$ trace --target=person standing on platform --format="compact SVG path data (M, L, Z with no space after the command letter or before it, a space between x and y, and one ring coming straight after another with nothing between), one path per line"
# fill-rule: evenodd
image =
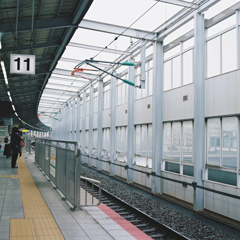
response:
M8 137L7 135L4 139L5 144L4 151L3 155L7 157L5 158L9 158L11 155L11 145L10 147L11 140L11 136L9 135Z
M14 168L18 168L14 165L16 165L17 158L20 151L21 151L20 146L20 142L22 138L23 140L23 136L21 137L18 135L19 131L20 130L16 127L15 126L12 130L11 138L11 142L12 158L12 162L11 167Z
M18 134L21 139L23 139L22 131L20 129ZM22 152L22 148L20 144L20 147L19 158L21 158Z

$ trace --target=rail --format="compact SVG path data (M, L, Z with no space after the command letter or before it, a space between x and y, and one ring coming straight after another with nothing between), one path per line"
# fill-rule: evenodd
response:
M101 182L96 180L81 176L80 175L80 179L85 180L85 185L87 190L87 183L91 183L92 187L92 193L90 193L92 197L92 203L90 205L94 205L94 193L93 195L94 184L96 184L98 186L99 190L99 201L97 205L99 205L101 202L101 197L102 187ZM88 193L86 189L85 191L85 205L89 205L88 199ZM80 202L82 203L81 199Z

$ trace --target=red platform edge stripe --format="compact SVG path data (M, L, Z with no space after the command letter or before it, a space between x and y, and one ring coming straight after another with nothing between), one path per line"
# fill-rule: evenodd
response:
M110 208L106 205L105 204L101 204L97 207L112 219L118 224L131 235L138 240L152 240L152 238L150 237L125 219L115 212Z

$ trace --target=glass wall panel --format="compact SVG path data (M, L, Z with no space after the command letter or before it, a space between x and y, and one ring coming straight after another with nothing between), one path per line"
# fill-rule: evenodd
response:
M142 125L142 134L141 138L142 142L141 140L142 144L141 148L142 154L143 156L147 156L147 125Z
M124 152L125 152L125 145L124 147L125 143L125 127L121 127L121 150L119 151Z
M181 84L181 71L180 56L179 56L173 59L173 68L172 72L173 76L172 79L173 77L173 86L171 87L175 88L180 86Z
M153 138L152 133L152 125L151 123L148 127L148 156L151 157L152 157L152 139L153 141L152 136ZM157 147L159 147L158 145Z
M236 29L234 29L232 30L227 32L222 35L222 73L228 72L236 69L237 67L236 42Z
M148 81L149 85L148 89L149 93L149 96L153 94L153 69L151 69L150 71L149 69L148 76Z
M121 88L122 92L122 97L121 102L122 104L126 103L126 90L127 84L122 84L122 90Z
M210 77L221 74L220 73L220 37L217 37L207 42L207 77Z
M117 100L117 105L121 105L122 103L122 84L121 84L117 86L117 97L118 95Z
M180 161L181 153L181 123L179 122L176 122L172 123L172 159L178 161Z
M89 143L89 132L87 129L85 132L85 146L88 147Z
M103 149L107 151L109 151L110 147L109 143L110 137L110 130L109 128L105 128L104 130L103 128Z
M237 131L237 127L238 121L237 117L227 117L222 119L222 159L223 157L222 163L223 167L231 168L236 169L237 167L237 148L238 150L237 141L238 135Z
M121 152L121 131L120 127L117 127L117 151Z
M193 82L193 50L190 50L186 52L183 55L183 85L185 85Z
M89 115L89 101L87 101L86 104L86 115Z
M220 166L220 160L221 154L220 150L221 142L220 144L221 134L221 127L220 118L215 118L217 119L208 119L207 124L207 163L210 164Z
M177 46L168 51L164 53L164 59L167 59L179 53L180 53L180 45Z
M94 129L93 132L93 148L97 149L97 129Z
M183 124L183 141L182 145L183 162L193 162L193 143L193 130L192 121L184 121Z
M171 60L164 63L164 91L167 90L171 89L171 85L172 73Z
M135 99L140 99L141 97L141 92L142 90L138 88L136 88L135 92L136 90L135 95ZM136 85L140 85L140 76L137 76L135 79Z
M164 159L171 160L171 123L164 123L164 130L163 147L163 157Z
M190 47L194 46L194 37L193 37L188 40L183 42L183 50L184 50Z
M135 139L136 147L136 154L141 154L141 127L142 126L138 125L136 127L136 132L135 137L136 135Z
M230 27L234 25L235 23L236 25L236 16L235 14L222 21L217 24L216 24L210 28L207 29L207 37L210 37Z

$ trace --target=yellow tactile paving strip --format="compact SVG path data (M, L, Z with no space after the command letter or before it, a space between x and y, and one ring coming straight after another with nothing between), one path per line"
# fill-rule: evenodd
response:
M25 161L24 157L22 155L21 159L18 159L18 175L12 175L11 178L19 178L20 187L21 191L23 207L24 211L25 219L10 219L10 240L64 240L64 239L51 213L38 189L33 179Z

